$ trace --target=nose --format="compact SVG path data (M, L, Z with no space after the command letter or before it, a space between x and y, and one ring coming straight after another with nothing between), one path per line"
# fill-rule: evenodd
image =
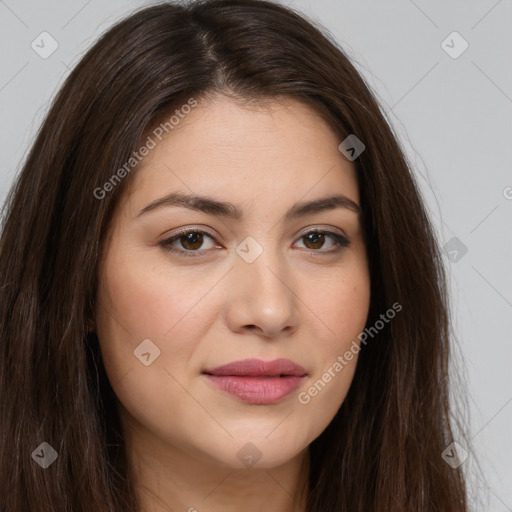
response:
M229 274L229 288L226 312L228 326L233 332L242 333L246 332L266 338L274 338L282 336L288 336L297 330L299 315L298 307L300 300L295 290L297 286L297 279L290 268L282 258L268 250L264 250L262 254L252 263L248 263L241 258L236 259L233 270Z

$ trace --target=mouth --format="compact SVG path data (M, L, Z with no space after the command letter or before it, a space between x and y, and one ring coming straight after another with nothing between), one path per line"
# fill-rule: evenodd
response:
M234 376L257 377L280 377L297 376L301 377L308 374L303 367L288 359L278 359L271 361L265 361L258 359L246 359L238 361L234 361L212 369L207 369L202 372L204 373L217 376Z
M300 386L307 376L307 373L303 367L287 359L279 359L267 362L257 359L247 359L240 361L236 361L216 368L204 370L202 374L218 389L246 403L257 405L267 405L279 402L290 395Z

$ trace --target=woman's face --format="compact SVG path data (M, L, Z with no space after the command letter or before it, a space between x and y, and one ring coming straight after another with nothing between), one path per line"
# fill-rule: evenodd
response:
M228 467L258 466L266 469L284 463L301 453L325 429L343 402L353 378L357 356L339 367L339 360L363 331L369 307L370 285L361 220L350 204L360 205L354 164L345 159L337 148L341 141L312 109L291 99L269 103L266 108L247 108L224 96L194 107L162 141L152 135L157 144L142 161L117 208L100 273L96 315L96 328L108 377L119 400L123 425L130 433L168 453L177 452ZM253 366L244 363L216 373L215 368L248 358L268 362L283 358L298 365ZM321 202L336 195L345 199ZM174 194L175 201L161 200ZM303 207L317 201L316 207Z

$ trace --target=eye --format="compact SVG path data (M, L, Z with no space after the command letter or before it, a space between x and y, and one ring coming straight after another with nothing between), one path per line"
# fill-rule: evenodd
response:
M299 240L304 239L307 246L304 248L312 250L315 252L326 253L330 254L336 252L337 252L343 248L348 247L350 243L345 237L335 232L327 231L313 230L302 235ZM329 238L334 241L334 249L319 251L325 244L325 240Z
M213 237L204 231L188 229L177 234L159 243L166 251L181 254L185 256L199 256L202 251L197 251L204 243L205 236L213 241ZM182 248L176 249L173 245L178 241ZM202 250L209 249L208 248ZM200 254L193 254L198 253Z
M188 257L192 257L201 256L203 252L216 246L212 244L208 247L200 249L205 242L205 237L213 241L213 236L202 230L188 229L180 232L171 237L160 242L159 244L165 250L169 252ZM345 237L337 233L329 231L313 230L302 235L299 240L305 239L307 246L304 248L322 254L330 254L335 253L346 247L351 243ZM331 244L335 247L328 250L320 250L328 239L331 239ZM177 242L182 248L174 247Z

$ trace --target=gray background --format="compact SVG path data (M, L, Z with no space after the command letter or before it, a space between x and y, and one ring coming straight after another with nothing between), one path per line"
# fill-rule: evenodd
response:
M512 228L512 65L512 0L451 1L395 0L383 2L363 0L298 0L286 3L324 24L341 44L379 98L417 173L418 179L443 245L449 243L444 256L450 274L454 329L459 345L458 358L464 358L471 419L469 436L473 445L463 466L470 477L471 493L483 502L474 509L496 512L512 511L512 383L510 368L512 357ZM109 26L135 8L157 2L110 0L30 1L0 0L0 38L2 51L0 73L1 130L0 147L2 170L0 177L0 201L4 199L48 107L49 102L81 55ZM59 43L56 52L43 60L30 45L45 30ZM445 51L458 52L462 47L461 40L446 37L456 30L470 46L455 59ZM475 471L478 460L485 480Z

